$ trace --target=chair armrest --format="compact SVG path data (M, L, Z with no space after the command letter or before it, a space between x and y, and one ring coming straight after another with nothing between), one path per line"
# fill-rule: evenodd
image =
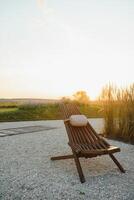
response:
M65 123L69 121L69 119L65 119L64 121Z

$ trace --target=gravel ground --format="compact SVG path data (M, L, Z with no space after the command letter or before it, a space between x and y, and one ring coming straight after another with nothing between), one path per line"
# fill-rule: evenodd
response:
M0 130L6 128L12 128L26 126L34 126L39 125L57 127L56 129L42 131L25 134L3 137L0 138L0 200L43 200L101 200L134 200L134 146L120 142L110 140L109 142L112 144L120 147L122 151L116 154L117 157L126 170L125 174L120 173L113 161L107 156L103 156L90 159L81 159L81 163L86 180L85 184L80 183L76 168L73 160L51 161L49 157L62 154L67 154L71 152L67 144L68 141L64 126L62 121L36 121L34 122L22 122L0 123ZM101 119L95 120L90 119L91 123L97 131L100 131L103 125L103 121Z

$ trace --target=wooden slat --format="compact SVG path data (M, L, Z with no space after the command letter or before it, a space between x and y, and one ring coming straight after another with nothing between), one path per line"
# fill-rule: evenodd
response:
M92 150L103 150L108 148L109 146L110 145L101 138L99 136L96 132L92 127L88 121L88 123L86 127L73 127L69 122L65 122L65 126L69 137L69 143L74 145L73 146L73 147L82 151L85 150L85 151ZM71 115L81 114L76 105L72 104L61 104L60 106L60 110L61 108L64 118L64 119L68 119Z
M63 113L64 114L64 118L69 118L71 114L81 114L76 105L71 103L69 104L61 104ZM87 131L91 133L87 135L89 136L87 137L94 137L95 140L98 139L100 140L100 145L99 147L107 148L109 145L102 137L101 140L99 135L98 137L98 135L91 125L90 124L89 122L88 125L86 128L88 129ZM70 113L70 110L74 111Z

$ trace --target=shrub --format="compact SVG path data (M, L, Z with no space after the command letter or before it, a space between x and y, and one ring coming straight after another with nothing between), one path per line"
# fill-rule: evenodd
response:
M113 138L120 139L124 141L134 143L134 84L133 84L127 88L124 89L115 87L115 86L109 84L109 85L104 88L103 87L102 93L100 98L103 103L104 115L105 126L104 127L104 135L108 137Z

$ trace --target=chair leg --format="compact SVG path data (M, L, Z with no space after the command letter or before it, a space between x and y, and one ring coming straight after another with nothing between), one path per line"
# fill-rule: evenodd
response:
M56 160L69 159L74 158L74 156L72 155L63 155L65 156L61 156L51 157L51 160Z
M79 159L75 154L74 157L74 158L77 169L81 183L84 183L85 182L85 178L83 173Z
M118 161L113 154L109 154L109 155L114 162L118 167L122 173L125 173L125 170L124 169Z

